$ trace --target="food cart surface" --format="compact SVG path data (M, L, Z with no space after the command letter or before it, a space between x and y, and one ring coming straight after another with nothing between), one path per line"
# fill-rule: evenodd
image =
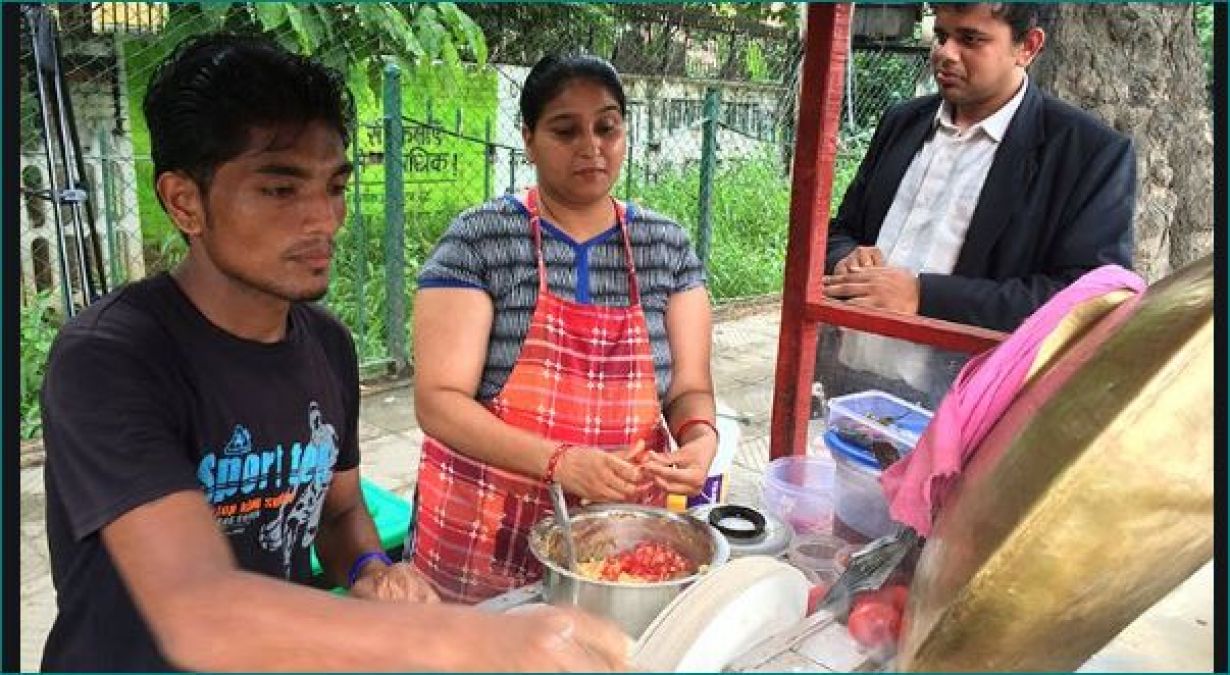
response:
M776 303L719 315L714 332L713 374L719 398L737 412L742 429L742 441L729 478L728 501L752 505L760 503L760 479L769 457L768 432L780 317ZM1087 672L1189 672L1213 670L1213 568L1210 562L1140 617L1080 669ZM414 422L411 383L404 382L365 392L360 422L364 477L408 500L412 494L421 435ZM30 464L21 471L20 542L21 670L36 672L46 634L54 615L54 598L46 556L41 462L27 460L37 452L23 450L23 464ZM819 672L851 670L866 660L847 639L843 626L835 623L748 672Z

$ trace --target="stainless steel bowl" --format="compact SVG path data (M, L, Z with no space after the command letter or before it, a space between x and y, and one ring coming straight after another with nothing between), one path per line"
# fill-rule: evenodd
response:
M643 541L664 543L672 547L694 564L710 569L726 561L729 556L729 546L723 537L708 524L691 516L653 507L621 504L591 506L576 510L570 515L578 560L586 561L625 551ZM550 604L576 606L614 621L631 637L638 638L651 622L681 591L698 578L703 571L669 581L645 583L628 583L591 580L567 570L563 558L560 527L549 516L536 524L530 534L530 550L544 568L542 596Z

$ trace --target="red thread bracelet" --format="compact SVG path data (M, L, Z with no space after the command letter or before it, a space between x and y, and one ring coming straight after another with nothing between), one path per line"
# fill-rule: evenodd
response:
M555 479L555 473L559 463L566 452L575 446L567 443L560 443L553 451L548 461L543 480L547 483L552 483Z
M690 419L681 424L673 434L677 442L682 442L681 437L686 430L696 425L703 425L709 427L714 433L720 443L720 434L714 422L707 419L698 417Z

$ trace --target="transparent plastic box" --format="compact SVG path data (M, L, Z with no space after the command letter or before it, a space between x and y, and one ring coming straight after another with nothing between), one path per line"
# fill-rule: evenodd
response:
M792 455L775 459L767 466L763 476L762 489L763 504L770 513L789 525L795 534L810 533L826 533L832 530L833 494L835 463L827 457L798 456Z
M834 513L836 521L834 531L844 536L858 535L869 541L891 532L893 526L884 492L879 482L881 472L878 462L870 452L853 443L847 442L831 430L825 437L825 441L836 463L834 487Z
M901 456L913 449L932 417L931 412L885 392L876 389L829 399L828 403L829 411L827 423L827 430L845 441L870 450L876 441L888 442L894 446Z

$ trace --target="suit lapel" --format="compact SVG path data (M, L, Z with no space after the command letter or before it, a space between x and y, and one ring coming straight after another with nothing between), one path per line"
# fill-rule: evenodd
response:
M1035 148L1044 140L1041 110L1042 96L1031 82L994 158L985 180L953 273L960 275L981 275L992 247L1017 214L1036 170Z
M869 232L869 240L874 244L906 171L917 153L932 130L934 115L940 100L936 95L934 106L925 106L915 120L909 122L899 138L889 140L885 149L882 164L883 169L875 174L867 194L874 195L880 198L868 205L865 223L873 224L874 231Z

